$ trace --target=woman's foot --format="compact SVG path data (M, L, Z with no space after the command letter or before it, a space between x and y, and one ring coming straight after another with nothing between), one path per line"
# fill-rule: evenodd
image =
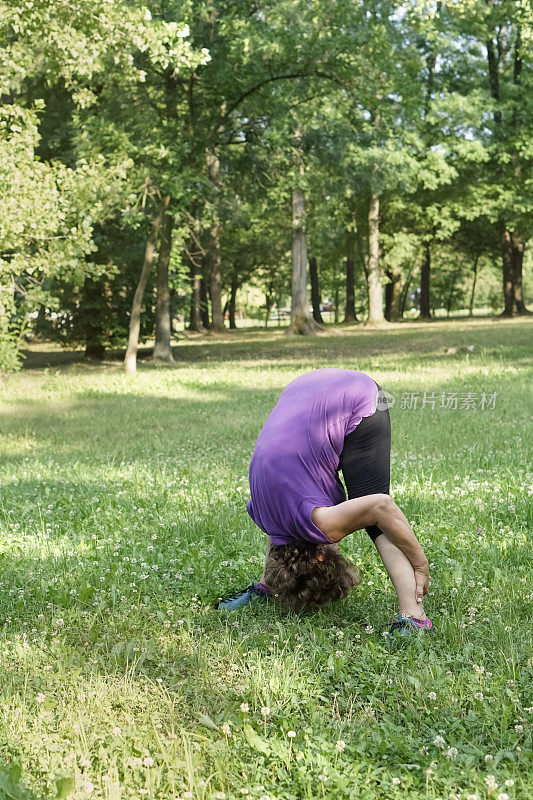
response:
M431 621L427 616L423 619L416 618L405 614L398 614L396 620L392 625L388 633L389 640L394 641L401 639L407 639L419 633L423 632L434 633L434 629Z
M261 582L253 583L252 584L231 596L220 600L215 607L220 610L234 610L251 602L263 602L271 596L271 592L266 590Z

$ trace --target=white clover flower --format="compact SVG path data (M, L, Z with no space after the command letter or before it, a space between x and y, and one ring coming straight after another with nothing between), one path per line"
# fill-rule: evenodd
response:
M226 796L226 794L222 791L218 791L215 795L215 796L217 799L218 800L225 800Z
M113 735L118 737L119 736L120 736L122 732L120 727L116 726L112 728L112 731Z
M325 773L321 773L318 777L319 780L324 783L327 782L328 778L328 777Z
M494 756L490 754L486 754L484 759L486 763L490 763L494 760Z
M36 702L39 703L43 703L45 699L46 695L41 692L42 693L38 693L36 697Z
M474 693L474 698L477 700L482 701L484 698L484 696L482 692L478 692Z
M498 788L498 784L497 783L494 775L489 775L485 777L485 783L488 790L494 790Z
M392 780L392 784L395 785L399 785L401 781L400 782L400 778L396 777L393 777Z
M266 706L265 706L261 708L261 713L263 717L267 717L270 715L271 711L270 707Z
M242 713L248 713L249 711L249 707L248 703L244 702L240 704L240 709Z
M431 691L430 693L429 691L428 698L431 700L436 700L437 696L435 692L433 691Z
M478 795L476 794L469 794L471 795L467 795L466 800L479 800Z
M503 792L499 794L498 795L498 800L509 800L509 796L507 793Z
M506 780L505 781L505 786L508 788L512 788L510 787L514 786L514 780L512 779L508 779Z
M289 732L288 730L287 736L291 739L295 738L296 737L296 733L294 730L290 730Z
M523 725L519 724L516 724L514 727L515 732L519 733L523 732Z
M83 782L82 786L83 790L86 794L90 794L94 791L95 787L93 783L91 781L87 780Z
M225 722L222 726L222 728L221 729L224 734L228 736L231 736L231 728L229 724L230 723Z
M455 760L458 754L458 752L457 748L449 746L446 750L445 753L446 758L450 759L451 760Z
M426 756L429 754L429 750L427 746L422 746L420 749L420 753L422 756Z
M346 745L344 741L342 740L338 740L336 743L336 748L339 752L343 752L345 749Z
M145 757L143 760L143 765L146 767L150 767L154 765L154 761L153 758L149 757Z
M437 735L433 741L434 745L440 748L443 748L445 744L445 740L444 739L441 735Z
M338 649L335 653L336 658L341 658L343 655L343 651L339 650Z

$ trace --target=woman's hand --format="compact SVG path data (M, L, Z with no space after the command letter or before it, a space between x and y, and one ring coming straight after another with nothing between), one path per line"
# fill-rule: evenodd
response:
M416 586L415 595L417 603L422 603L423 596L428 593L429 587L429 565L426 559L425 565L418 567L414 567L414 570Z

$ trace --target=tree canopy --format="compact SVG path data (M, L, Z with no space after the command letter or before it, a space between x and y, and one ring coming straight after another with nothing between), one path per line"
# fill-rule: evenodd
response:
M400 319L411 293L423 318L430 319L435 308L474 308L476 286L484 285L484 301L505 314L527 313L522 285L532 227L532 132L531 73L532 9L528 0L455 0L449 3L334 0L264 2L196 0L5 1L0 12L2 103L0 110L0 184L4 200L0 221L0 370L16 367L19 342L29 325L68 344L84 343L90 356L127 343L156 335L156 352L167 355L177 308L193 330L234 326L238 293L245 285L264 291L266 311L294 300L291 330L313 332L321 313L309 310L307 260L311 259L314 306L326 295L334 304L336 321ZM295 323L296 304L306 321Z

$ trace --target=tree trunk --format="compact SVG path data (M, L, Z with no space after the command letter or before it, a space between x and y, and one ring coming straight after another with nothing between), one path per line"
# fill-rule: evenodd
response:
M501 316L512 316L514 307L513 274L513 257L511 239L510 233L504 223L500 222L500 243L502 259L503 292L504 298L504 309Z
M157 213L152 222L151 229L146 245L143 265L132 303L132 308L130 318L128 343L124 363L125 372L129 374L135 374L137 370L137 355L143 297L147 281L152 265L155 246L162 220L170 200L170 196L166 196L160 201Z
M213 220L210 230L210 245L209 249L210 267L210 285L212 322L211 329L220 332L225 330L224 319L222 308L221 250L220 245L220 223L217 196L220 191L220 161L217 153L208 151L206 157L209 177L215 192L215 197L213 213Z
M201 279L199 274L197 265L191 260L189 269L191 293L190 304L190 313L189 330L199 332L201 328L200 295L200 287Z
M334 323L337 325L339 322L339 294L340 296L339 288L339 284L337 278L337 274L335 277L334 300Z
M169 279L169 267L172 243L173 218L171 214L166 213L162 221L161 234L161 240L158 259L157 270L156 332L153 359L172 363L174 360L171 347L171 325Z
M202 326L206 329L210 329L209 300L207 290L207 283L205 278L202 274L200 281L200 314L202 322Z
M369 311L368 322L377 323L384 321L382 297L382 288L380 280L379 257L379 195L372 193L370 200L368 219L369 250L368 269L368 283Z
M396 321L400 318L401 314L400 309L400 305L402 296L401 273L389 270L386 274L390 281L385 286L385 311L384 315L386 320L391 322Z
M229 328L233 330L237 328L235 316L236 308L236 298L239 285L239 277L237 268L234 266L231 283L230 297L228 305L229 321Z
M304 191L298 187L293 189L292 196L292 290L291 321L286 333L307 335L316 332L317 325L310 315L307 282L307 249L305 223L306 219ZM301 174L303 174L303 167L301 167Z
M511 237L512 255L512 270L513 292L516 314L528 314L530 313L526 307L523 298L523 259L525 247L525 241L514 231Z
M473 280L472 287L469 304L469 317L473 317L474 302L477 277L479 256L476 256L474 261L473 272Z
M271 288L269 288L265 295L265 310L266 308L265 317L265 328L268 328L268 324L269 318L274 301L274 296Z
M421 285L420 310L419 319L427 320L431 318L430 295L430 280L431 258L430 244L426 241L425 246L425 255L421 267Z
M450 288L448 295L447 304L446 308L447 316L448 318L450 315L452 302L453 300L453 293L458 272L458 270L454 270L451 281Z
M355 307L355 231L351 228L346 229L346 302L345 309L344 324L352 324L357 322Z
M322 318L320 309L321 301L318 276L317 261L315 257L311 257L309 260L309 265L311 288L311 299L313 312L313 318L316 323L323 325L324 323Z
M407 299L412 278L412 271L408 276L403 288L401 295L399 310L399 315L402 319L405 312L405 307Z

